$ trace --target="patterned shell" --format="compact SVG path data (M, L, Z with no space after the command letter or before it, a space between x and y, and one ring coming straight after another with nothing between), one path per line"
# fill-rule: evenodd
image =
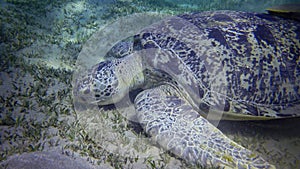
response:
M292 117L300 115L299 111L300 105L300 22L281 18L272 15L229 11L215 11L180 15L163 20L142 30L139 34L134 37L133 46L133 50L138 50L150 48L159 48L170 52L178 57L186 67L190 70L197 80L200 89L199 93L201 102L200 109L207 109L211 106L220 104L220 102L224 102L223 111L235 114L269 117ZM218 94L217 98L213 96L213 93Z

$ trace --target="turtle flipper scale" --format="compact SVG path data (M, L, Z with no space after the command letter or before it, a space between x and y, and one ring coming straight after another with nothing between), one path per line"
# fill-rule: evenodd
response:
M231 140L204 118L202 117L182 98L178 94L173 88L167 85L163 85L156 88L145 90L136 97L135 102L135 107L138 115L138 119L144 130L151 136L154 141L164 149L169 151L179 157L193 164L198 164L206 166L222 166L226 168L276 168L267 162L261 157Z

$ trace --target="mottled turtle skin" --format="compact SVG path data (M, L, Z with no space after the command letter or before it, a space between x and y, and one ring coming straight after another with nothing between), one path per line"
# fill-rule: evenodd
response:
M204 166L219 166L227 168L276 168L260 156L232 141L207 120L211 114L227 119L242 120L264 120L299 116L300 100L300 22L292 20L286 20L272 15L229 11L214 11L181 15L167 18L140 31L133 37L121 42L111 49L108 55L116 58L98 64L92 67L86 75L78 79L74 94L79 100L100 105L112 104L119 101L130 91L138 88L143 90L136 97L134 101L138 121L144 129L158 145L192 164L200 164Z

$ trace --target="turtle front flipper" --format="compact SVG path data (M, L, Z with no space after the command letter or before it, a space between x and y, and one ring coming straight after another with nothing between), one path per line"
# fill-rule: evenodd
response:
M168 85L163 85L156 88L146 90L138 95L135 100L135 106L138 116L139 121L146 133L148 133L157 144L179 157L194 165L213 166L219 166L227 168L276 168L267 162L261 157L231 140L204 118L199 115L174 89L174 88Z

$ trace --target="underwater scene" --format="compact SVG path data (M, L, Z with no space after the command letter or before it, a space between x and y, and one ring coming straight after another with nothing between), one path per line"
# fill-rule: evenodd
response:
M300 0L189 0L0 0L0 149L0 168L11 169L54 168L58 169L155 168L229 168L262 168L295 169L300 167Z

